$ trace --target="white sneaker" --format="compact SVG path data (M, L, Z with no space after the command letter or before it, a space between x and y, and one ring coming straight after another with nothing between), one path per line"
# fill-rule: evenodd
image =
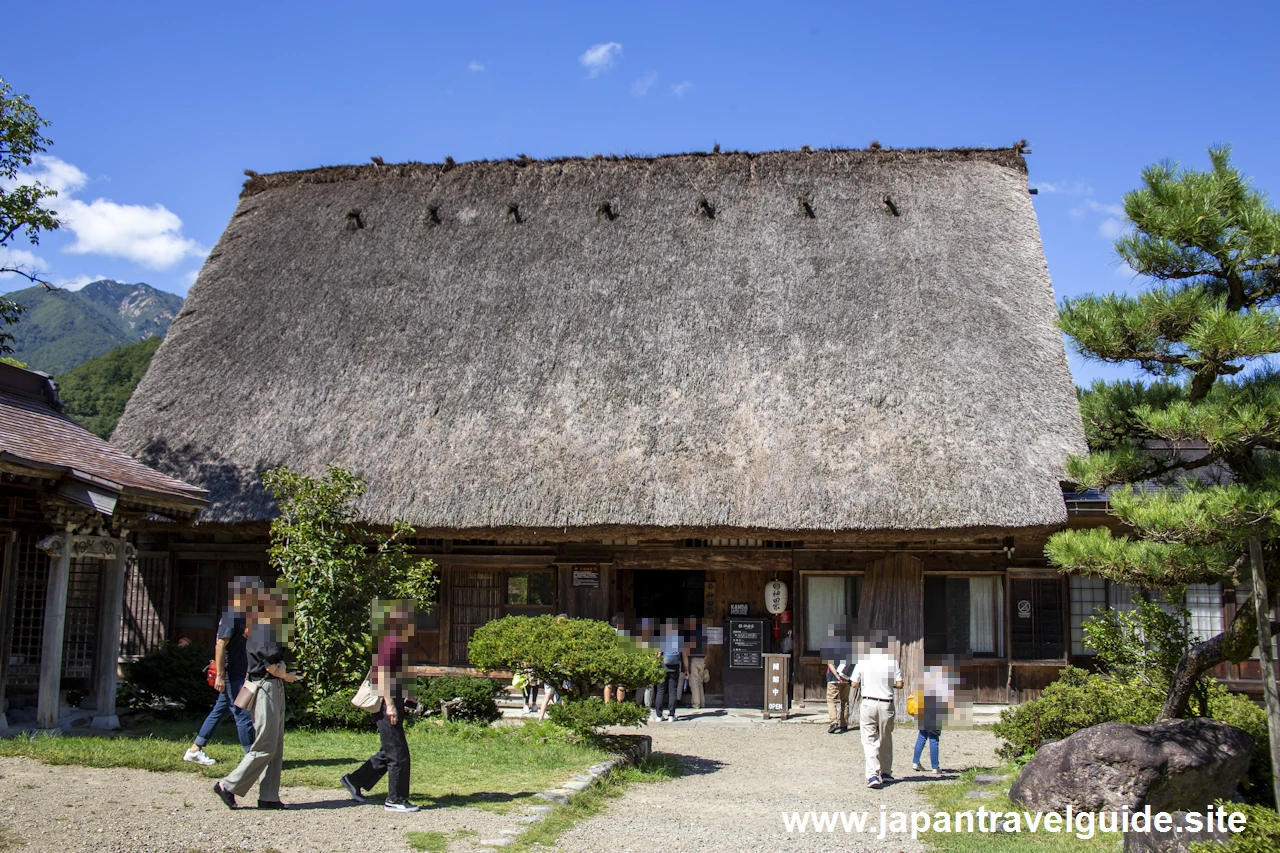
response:
M183 761L194 762L204 766L210 766L216 764L216 760L206 754L202 748L198 748L194 752L190 750L186 751L183 756Z
M408 801L397 802L388 800L384 804L384 810L390 812L409 813L418 812L421 807Z
M922 765L918 762L912 764L912 771L922 772L924 769Z

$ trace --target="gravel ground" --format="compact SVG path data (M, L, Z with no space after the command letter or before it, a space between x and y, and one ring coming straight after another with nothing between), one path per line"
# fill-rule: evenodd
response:
M781 811L873 811L872 823L878 827L880 806L904 811L925 806L919 787L924 782L956 777L952 772L917 774L910 770L916 728L910 723L894 732L894 769L897 780L878 791L865 788L862 750L856 729L841 735L828 735L825 726L809 724L737 722L711 726L702 722L652 723L644 731L654 737L654 750L679 756L687 771L683 777L668 783L633 786L602 815L569 831L558 846L568 853L653 853L691 853L777 850L794 851L923 851L924 845L903 837L845 834L786 833L782 827ZM947 730L941 737L941 761L945 771L998 764L993 752L998 740L987 730Z
M468 808L427 808L416 814L385 813L380 804L355 805L342 790L283 789L282 800L299 808L283 812L260 812L252 808L229 812L212 791L213 780L192 774L45 765L25 758L0 758L0 822L22 842L8 849L28 851L106 851L161 853L219 853L275 849L285 853L366 853L370 851L409 851L404 832L475 830L482 839L513 823L514 818ZM256 801L256 789L240 802L252 806Z

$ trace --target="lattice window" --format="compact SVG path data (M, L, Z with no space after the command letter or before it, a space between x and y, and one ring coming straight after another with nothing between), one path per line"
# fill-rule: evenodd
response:
M49 563L48 556L36 548L37 536L21 536L17 542L15 572L15 606L9 669L9 684L15 686L37 686L39 678L39 666Z
M168 636L170 593L170 576L168 556L162 553L142 554L129 562L126 573L121 631L121 655L131 657L141 656L155 650Z
M1093 654L1092 649L1087 649L1084 645L1084 620L1101 613L1108 605L1107 583L1104 579L1073 575L1069 577L1070 609L1071 651L1073 655Z
M71 561L68 583L63 649L62 679L79 679L88 682L92 679L97 648L97 634L101 583L104 561L100 559L75 558Z

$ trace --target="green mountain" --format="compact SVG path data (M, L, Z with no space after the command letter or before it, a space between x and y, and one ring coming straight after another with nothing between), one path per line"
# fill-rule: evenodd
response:
M60 397L66 412L83 426L103 438L108 440L129 398L148 368L151 359L163 339L156 335L137 342L120 347L106 354L86 361L65 374L57 376Z
M28 308L10 329L14 336L12 357L28 364L29 368L59 375L88 360L124 345L155 336L162 337L184 302L182 297L156 289L144 283L126 284L110 280L101 280L89 284L79 291L50 290L37 286L7 294L8 298Z

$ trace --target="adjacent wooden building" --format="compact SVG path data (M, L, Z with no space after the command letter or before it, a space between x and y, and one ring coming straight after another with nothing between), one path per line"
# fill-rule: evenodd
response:
M718 628L735 612L766 618L765 645L776 651L790 631L797 699L823 693L820 648L831 623L895 634L910 679L927 653L962 657L980 701L1008 701L1037 691L1069 655L1068 585L1042 561L1043 540L1068 522L1060 481L1066 456L1086 450L1023 160L1018 150L807 151L344 167L249 177L233 216L127 410L112 441L162 471L209 491L195 528L153 524L140 547L166 561L173 580L163 630L208 640L227 578L265 568L265 540L273 509L260 475L278 464L320 475L330 463L357 471L369 484L361 511L374 526L405 518L444 572L439 608L421 624L419 663L465 668L467 641L477 625L509 613L565 613L598 618L697 617ZM764 585L775 578L788 584L792 604L776 619L765 613ZM712 695L721 692L722 647L711 646Z
M117 663L123 640L126 651L153 613L153 601L163 599L163 590L146 582L158 575L152 556L138 553L131 539L139 528L163 524L174 528L190 520L205 503L205 491L147 467L78 425L62 411L56 388L48 376L0 362L0 548L0 702L16 723L19 712L43 729L57 728L66 690L91 696L95 728L116 728ZM5 713L0 714L0 731L10 725Z

